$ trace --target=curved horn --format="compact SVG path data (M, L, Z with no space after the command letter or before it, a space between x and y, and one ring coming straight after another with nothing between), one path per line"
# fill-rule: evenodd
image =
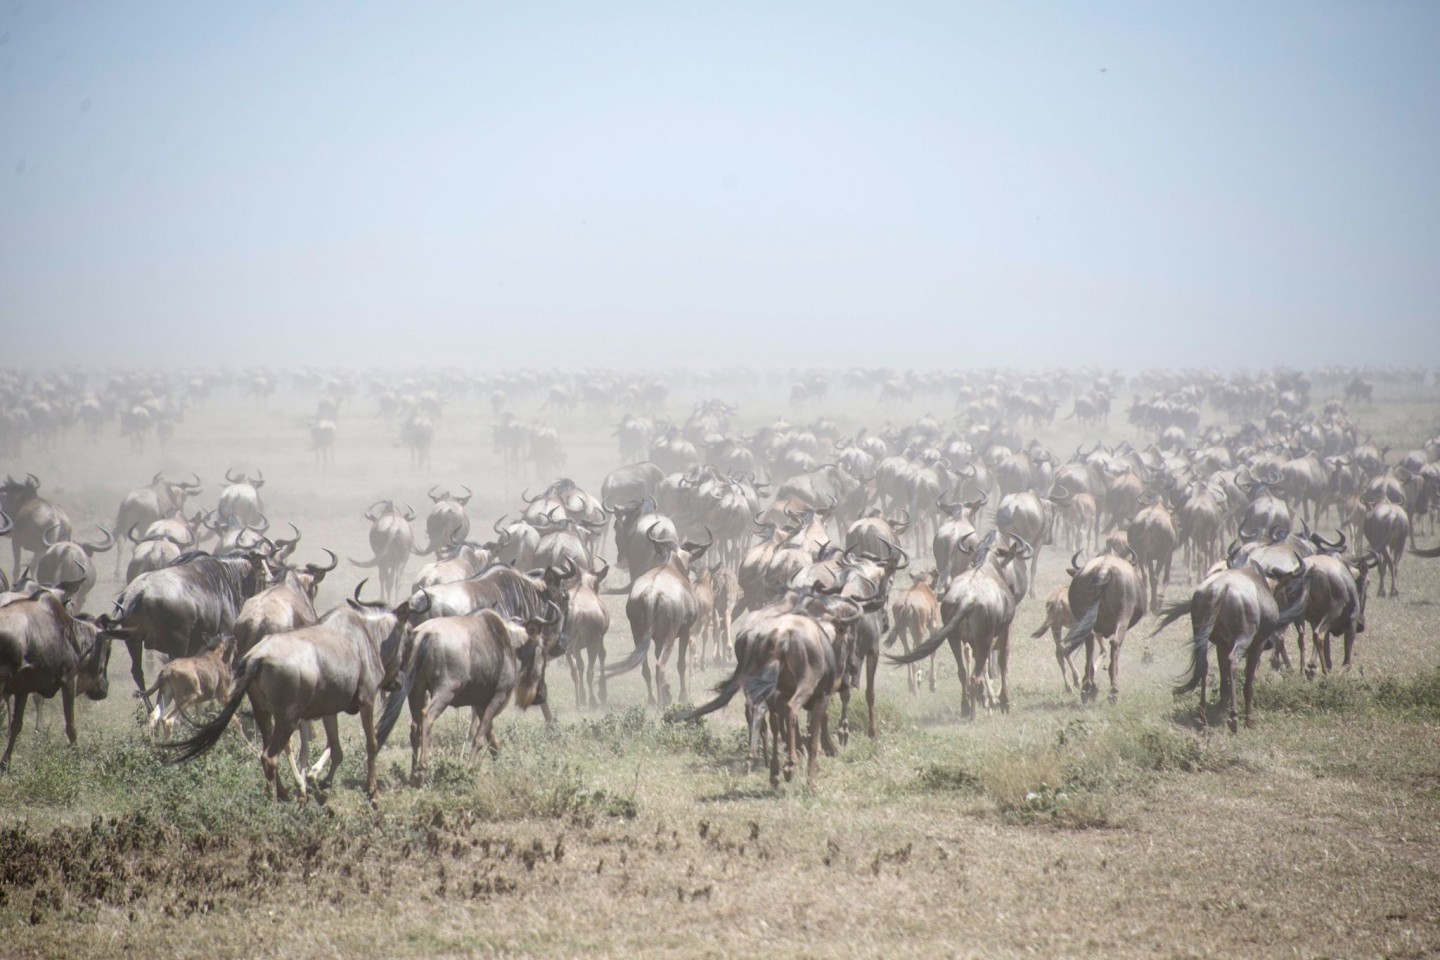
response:
M42 542L47 548L55 545L56 541L51 538L52 531L57 531L61 529L61 525L57 522L47 527L42 533Z
M542 493L533 498L528 497L528 487L523 489L521 499L528 504L540 499L544 494Z
M34 491L38 491L41 484L39 479L32 473L27 473L27 486L31 487Z
M226 481L232 484L236 484L242 482L245 478L244 473L237 476L232 475L233 471L228 468L225 473Z
M568 579L574 576L578 572L577 566L571 557L567 556L562 558L561 564L556 568L560 573L562 579Z
M329 572L334 570L338 565L338 558L335 553L327 548L322 548L322 552L326 553L330 557L331 563L327 566L323 566L316 564L308 565L316 572Z
M132 524L126 532L126 536L132 543L137 545L142 542L135 534L138 524ZM1 512L0 516L4 516Z
M1070 561L1067 569L1072 576L1081 569L1080 558L1083 552L1083 548L1075 551Z
M263 476L263 472L257 468L256 477L250 480L250 485L257 489L263 487L265 480Z
M466 494L463 498L459 497L453 497L463 508L473 496L473 492L466 486L462 484L462 488L464 489Z
M1317 533L1312 533L1309 538L1316 546L1327 552L1338 553L1343 553L1346 546L1346 538L1343 531L1337 529L1337 534L1338 540L1334 541L1329 541L1322 537Z
M192 472L193 483L179 485L191 494L200 493L201 481L197 474Z
M435 491L440 489L437 485L433 485L427 493L427 496L434 502L439 502L445 499L449 496L448 491L442 490L438 496Z
M114 546L115 539L111 532L101 525L96 524L96 526L106 538L103 542L86 544L87 552L106 552Z
M389 502L384 500L379 500L367 507L363 514L365 518L373 523L378 519L378 515L372 513L375 507L383 507Z
M408 522L414 521L416 517L416 513L413 507L407 503L405 505L404 519Z

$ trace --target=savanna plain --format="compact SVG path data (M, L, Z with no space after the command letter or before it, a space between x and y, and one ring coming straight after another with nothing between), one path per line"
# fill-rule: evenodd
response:
M1169 690L1188 663L1186 619L1149 638L1153 616L1131 634L1121 655L1119 702L1084 705L1062 686L1049 637L1029 638L1045 617L1044 598L1066 579L1067 550L1048 547L1012 630L1011 710L962 721L954 659L941 647L935 689L909 693L904 669L880 665L877 738L865 737L863 718L837 756L773 791L763 768L748 773L740 703L694 723L664 724L637 672L612 679L604 709L577 709L563 660L549 664L554 724L512 707L498 717L499 759L463 757L469 711L445 713L426 785L409 786L409 746L402 728L381 752L378 801L366 799L359 723L340 718L347 754L333 787L302 804L267 801L255 752L234 732L196 762L169 766L150 743L122 644L111 658L109 699L78 705L79 744L67 746L57 706L48 703L37 732L32 713L0 788L0 956L143 957L795 956L1426 957L1440 951L1440 561L1408 558L1399 599L1371 597L1352 672L1314 679L1261 666L1253 729L1195 725L1193 695L1176 702ZM77 428L61 443L0 461L0 475L34 473L81 529L112 522L121 496L155 474L201 476L209 508L228 469L261 470L271 526L293 522L303 533L299 556L319 561L326 546L343 558L316 598L317 610L343 602L366 572L343 559L369 556L364 508L381 497L425 507L432 484L475 490L468 512L480 532L555 476L506 469L491 440L496 417L484 394L446 397L429 468L414 470L390 420L363 389L342 402L332 465L318 469L301 419L314 409L316 392L287 382L263 403L230 386L188 409L167 445L136 453L112 420L93 443ZM697 399L715 394L737 403L736 428L829 416L846 435L930 414L947 427L956 422L952 398L938 395L877 407L874 394L836 386L825 400L794 409L782 378L731 389L674 378L661 414L682 422ZM559 414L538 394L513 401L516 413L560 430L568 475L592 493L620 460L614 430L624 408L590 404ZM1398 453L1420 445L1440 419L1435 401L1420 396L1351 405L1355 420ZM1021 429L1062 456L1093 440L1151 442L1125 423L1125 391L1107 425L1082 430L1072 420ZM609 596L611 661L633 649L621 596ZM88 610L102 613L123 586L107 553ZM702 700L729 669L713 666L690 679L691 700ZM1177 557L1170 600L1193 589Z

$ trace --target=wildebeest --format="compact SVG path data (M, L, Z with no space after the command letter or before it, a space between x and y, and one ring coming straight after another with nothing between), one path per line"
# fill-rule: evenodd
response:
M216 513L220 525L228 528L257 527L263 520L264 511L263 502L259 492L265 482L262 471L257 470L254 479L243 473L237 474L227 470L225 476L229 485L223 489L220 495Z
M228 634L216 639L205 651L195 656L177 658L163 665L147 695L155 695L155 705L149 716L148 731L153 739L158 726L164 738L169 738L176 716L183 716L186 709L211 700L227 701L230 697L232 677L230 663L235 638Z
M1171 566L1177 538L1173 517L1163 499L1147 493L1141 497L1141 506L1127 528L1127 540L1135 556L1135 563L1149 592L1151 607L1158 607L1161 585L1169 587Z
M116 599L116 614L100 621L112 634L125 642L131 658L131 673L141 694L147 689L143 666L143 650L152 650L167 658L191 656L201 651L210 637L232 632L235 617L246 600L265 587L270 573L264 556L254 552L234 557L216 557L193 551L180 556L167 567L138 576ZM144 697L147 712L151 707L148 697Z
M654 524L647 532L658 555L660 562L632 582L626 607L634 644L634 652L606 671L610 677L641 665L647 688L647 703L664 707L670 704L670 688L665 676L665 666L676 644L681 700L688 700L687 673L688 646L699 615L699 608L689 576L690 566L709 548L710 543L664 541L656 538ZM646 655L652 647L655 651L655 677L652 685L651 670Z
M374 711L377 692L396 683L405 618L404 605L392 611L382 603L366 603L353 599L326 614L318 624L266 637L236 663L234 691L220 714L188 739L167 746L173 762L184 762L205 753L217 742L247 696L262 742L261 764L268 788L279 801L288 800L288 790L277 774L277 756L283 751L289 755L291 767L303 795L307 788L287 745L301 721L323 720L331 763L319 786L328 787L342 758L338 727L338 713L359 714L365 739L367 793L373 800L377 791L375 760L380 744L376 733Z
M1123 557L1105 553L1088 560L1071 578L1068 592L1071 612L1075 618L1075 624L1056 651L1069 655L1085 644L1085 678L1080 685L1080 699L1087 704L1099 695L1100 689L1095 680L1096 645L1108 639L1110 643L1109 671L1111 704L1120 694L1120 648L1125 642L1125 634L1145 616L1145 582L1135 565Z
M597 572L578 571L578 584L571 592L567 621L570 641L566 652L575 689L577 707L598 707L607 701L604 638L610 623L609 612L597 594L609 570L608 564ZM597 661L600 668L597 675ZM598 697L596 686L598 680Z
M268 635L290 631L315 623L319 619L313 605L315 595L326 574L335 569L338 562L333 552L326 550L330 558L329 566L309 564L299 570L283 569L278 578L245 600L234 618L232 629L235 643L235 658L241 657Z
M426 522L428 544L423 547L415 546L412 551L418 555L430 554L453 542L465 540L469 535L470 521L464 509L473 495L468 487L461 486L466 492L464 497L454 496L448 491L433 486L427 494L434 504Z
M187 527L183 540L170 532L156 530L156 522L145 534L143 538L136 536L134 528L127 532L127 538L132 544L132 558L126 569L126 584L133 582L140 574L163 568L195 545L195 534Z
M0 774L7 769L21 728L27 699L32 694L48 699L60 692L68 742L75 744L74 698L82 693L94 701L104 699L108 692L107 670L112 640L104 629L86 618L71 616L56 593L40 589L29 599L18 599L0 607L0 699L15 696L5 754L0 760Z
M1240 557L1237 566L1218 571L1200 584L1190 599L1166 606L1155 632L1188 613L1192 626L1190 675L1173 689L1176 696L1199 689L1201 717L1205 712L1209 648L1213 644L1217 649L1220 678L1220 705L1226 712L1230 731L1237 732L1238 724L1233 673L1238 660L1244 659L1244 698L1246 726L1250 726L1254 676L1265 643L1281 628L1303 617L1305 597L1283 612L1279 609L1274 593L1277 582L1268 578L1255 563Z
M408 701L411 716L412 782L418 785L428 764L433 723L447 707L471 707L480 719L474 742L486 741L492 756L498 755L499 743L493 732L493 721L513 696L519 709L545 704L545 666L549 659L564 653L564 637L546 639L545 628L558 624L561 612L551 603L548 617L527 619L522 627L489 608L473 615L430 619L416 628L407 643L403 686L389 696L377 735L384 742L403 703Z
M912 575L913 584L894 601L891 607L892 628L883 645L888 648L898 639L904 652L908 653L913 645L918 645L939 623L939 602L934 589L937 578L936 570ZM911 663L907 672L908 685L911 693L918 692L917 667ZM932 656L929 672L929 689L933 692L935 688L934 663Z
M53 528L44 535L46 550L36 561L35 578L48 586L68 583L77 585L68 598L69 605L76 611L82 610L89 591L95 586L97 575L92 559L94 554L106 552L114 546L115 540L110 532L100 527L104 539L96 541L54 540L51 534L59 528Z
M993 531L976 547L973 566L952 580L941 602L941 626L928 638L906 654L889 657L894 664L907 664L917 662L933 654L947 640L955 657L962 686L962 715L973 719L977 701L982 701L988 713L993 700L986 672L992 646L996 650L1001 683L998 705L1003 712L1008 712L1008 652L1009 633L1016 607L1029 587L1025 564L1032 551L1025 542L1012 537L1008 546L996 545L997 536Z
M1303 617L1296 623L1300 668L1310 676L1314 676L1316 665L1327 674L1332 668L1330 637L1339 635L1344 637L1342 672L1351 669L1355 637L1366 630L1365 612L1368 589L1368 571L1380 563L1380 557L1373 552L1351 561L1329 553L1302 558L1299 582L1304 590L1305 602ZM1303 630L1308 623L1312 631L1312 649L1310 663L1306 664Z
M762 725L767 715L772 725L771 784L778 787L781 775L780 746L782 739L788 751L782 773L790 781L798 762L799 717L802 710L809 716L807 776L814 778L821 749L831 756L837 752L828 732L828 701L856 667L848 630L864 613L852 599L792 592L770 607L758 612L740 630L736 642L736 666L731 676L716 688L716 697L703 705L668 717L671 722L686 721L724 707L743 689L749 712L750 741L749 758L753 763Z
M373 556L369 561L350 559L351 564L364 568L378 568L378 580L382 599L389 604L399 591L400 580L414 545L410 522L415 519L415 512L407 503L403 512L392 500L382 500L372 504L364 513L365 518L371 521L369 540Z
M1069 603L1070 582L1057 587L1045 602L1046 618L1031 635L1032 639L1038 639L1048 631L1052 633L1057 664L1067 693L1072 691L1072 679L1076 690L1081 690L1081 682L1063 642L1063 631L1074 626L1076 620ZM1078 550L1074 559L1078 559Z
M201 493L200 478L195 474L193 483L177 483L164 480L162 474L156 473L149 484L130 491L122 501L118 509L113 529L118 534L126 534L135 529L145 530L158 520L182 512L188 497ZM122 561L122 552L117 550L115 560L115 575L119 574Z
M12 525L8 533L11 538L13 561L12 580L20 575L22 549L31 551L33 560L46 550L45 538L47 531L54 541L67 540L71 537L71 524L65 511L38 495L40 480L32 474L27 474L26 480L21 483L8 476L0 488L0 508L10 517Z
M1377 596L1385 596L1384 588L1386 573L1390 578L1390 597L1398 597L1398 567L1403 559L1410 530L1410 519L1404 507L1397 503L1382 499L1372 502L1363 522L1363 530L1366 541L1380 558L1378 573Z

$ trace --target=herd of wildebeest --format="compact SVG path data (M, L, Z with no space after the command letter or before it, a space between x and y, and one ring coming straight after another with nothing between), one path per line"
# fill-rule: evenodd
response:
M1069 580L1041 603L1063 685L1087 703L1098 698L1100 666L1117 698L1125 637L1150 613L1159 626L1190 617L1191 666L1175 693L1198 691L1204 716L1211 647L1218 666L1218 711L1237 730L1236 686L1241 686L1246 722L1261 656L1309 675L1332 670L1331 638L1343 639L1338 669L1348 669L1367 616L1367 592L1395 598L1405 555L1440 556L1415 544L1434 532L1440 481L1440 432L1412 450L1390 448L1351 413L1372 408L1373 372L1280 370L1227 376L1214 371L903 374L868 370L790 375L791 418L741 433L734 403L701 399L683 420L664 420L665 380L612 373L424 376L367 384L416 470L426 470L440 408L475 393L488 400L496 454L507 470L541 477L506 516L471 526L469 489L430 488L428 516L392 499L362 505L373 555L349 560L374 571L334 610L315 609L316 588L340 563L298 561L299 529L282 538L265 515L263 472L228 471L214 507L200 507L201 478L156 476L120 502L112 528L84 541L36 474L7 477L0 491L0 532L12 540L14 566L0 598L0 694L8 701L9 733L0 771L9 765L30 696L61 695L67 736L75 742L75 697L105 698L112 640L125 644L159 751L176 763L202 755L228 734L255 739L269 791L286 799L281 753L303 797L307 784L309 722L321 721L327 738L326 787L342 759L338 715L358 713L365 739L367 791L377 793L376 753L408 707L414 781L426 772L435 720L448 706L473 710L470 744L498 751L494 718L509 703L548 711L546 664L564 656L582 710L606 703L606 678L641 667L651 704L683 723L742 699L750 729L749 756L767 755L772 783L847 743L851 692L864 689L868 735L876 737L875 687L881 657L902 666L910 691L935 682L937 650L948 643L961 677L963 715L1009 707L1010 629L1045 549L1070 557ZM0 453L9 464L78 423L94 435L115 421L138 453L151 432L163 443L216 386L240 386L262 402L280 379L276 374L118 374L104 381L80 370L0 375ZM617 413L618 465L593 492L566 478L559 430L518 420L508 406L527 394L555 413L602 406ZM949 397L954 413L843 431L821 411L832 383L873 396L880 416L917 397ZM339 407L366 385L359 375L301 371L294 382L320 395L316 416L305 418L320 471L328 465ZM1057 423L1102 435L1123 388L1128 431L1149 441L1053 450L1024 434ZM106 550L127 584L98 617L83 612ZM607 663L608 594L624 595L631 644ZM717 663L730 672L706 703L692 702L688 675ZM1426 374L1391 370L1383 383L1427 396ZM1187 596L1162 603L1178 558ZM410 585L401 581L413 555L431 557ZM841 701L835 738L829 730L831 696ZM219 704L211 719L192 719L207 700ZM175 740L177 718L192 729Z

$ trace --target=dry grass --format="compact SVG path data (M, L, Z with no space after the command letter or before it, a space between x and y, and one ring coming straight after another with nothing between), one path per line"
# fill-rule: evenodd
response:
M236 741L189 767L163 767L144 742L123 649L113 659L111 699L81 706L79 747L66 749L52 707L44 736L23 735L12 773L0 781L0 918L5 956L383 956L572 955L721 956L765 950L787 956L1428 956L1440 951L1440 663L1433 641L1440 623L1440 564L1408 560L1402 601L1373 600L1355 674L1315 683L1269 673L1260 679L1257 728L1236 736L1184 726L1194 702L1175 705L1166 691L1183 666L1181 625L1148 642L1135 635L1123 653L1121 702L1084 709L1062 692L1048 641L1027 639L1044 614L1033 597L1020 608L1012 664L1013 712L961 724L953 665L941 657L938 693L909 697L900 673L881 668L878 741L859 735L815 779L770 792L764 773L746 774L736 710L695 725L668 727L647 711L638 674L611 684L611 710L598 716L575 711L563 665L550 676L559 724L507 712L500 720L501 760L461 763L465 716L445 717L430 784L418 791L403 785L409 761L402 732L381 756L382 794L377 811L363 800L356 724L346 719L347 759L331 795L304 808L265 803L257 764ZM523 481L500 476L477 398L453 403L441 424L433 471L412 476L388 429L357 399L343 411L335 469L317 478L292 419L310 400L277 396L268 411L222 397L186 421L167 455L132 458L114 437L0 465L0 471L33 470L80 521L108 520L121 493L155 471L198 470L211 486L227 466L260 462L271 517L300 523L307 547L363 555L365 530L359 511L378 495L420 502L430 482L470 483L476 519L511 511ZM619 413L587 412L563 424L573 477L592 489L615 459L608 427ZM1431 426L1432 411L1394 405L1361 414L1401 449ZM621 597L613 600L611 655L630 649ZM1063 577L1061 557L1046 555L1034 594L1043 597ZM784 407L753 396L741 399L748 427ZM335 603L359 576L343 566L320 600ZM840 397L832 415L853 426L867 405ZM1073 449L1077 438L1058 430L1041 434L1058 449ZM117 588L107 577L93 595L96 610ZM691 684L694 697L720 678L714 670Z

